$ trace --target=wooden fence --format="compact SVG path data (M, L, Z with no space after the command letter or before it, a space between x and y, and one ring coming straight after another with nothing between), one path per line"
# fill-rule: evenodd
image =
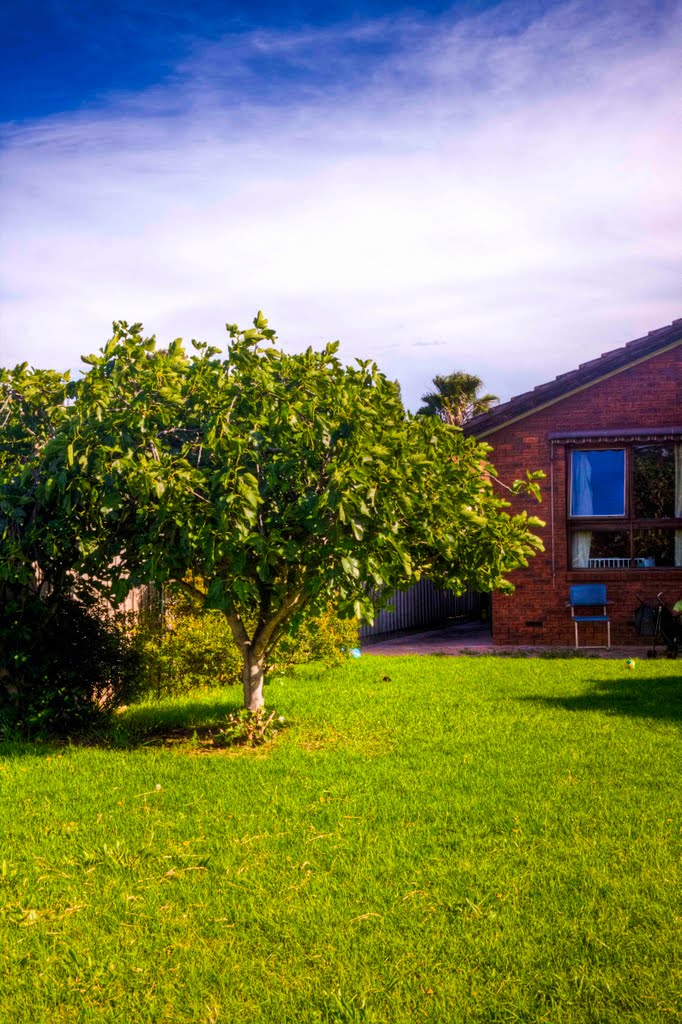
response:
M392 602L395 611L378 611L373 626L360 626L360 639L387 634L409 629L426 628L445 624L451 618L477 617L480 613L482 601L481 593L467 592L459 597L448 591L436 589L430 581L423 579L406 591L395 592Z
M120 604L116 607L116 611L128 613L137 616L154 606L155 599L158 600L159 590L150 584L146 584L135 588L129 592Z

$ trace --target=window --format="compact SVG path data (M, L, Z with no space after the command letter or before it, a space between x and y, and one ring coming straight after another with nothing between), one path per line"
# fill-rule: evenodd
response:
M569 526L571 566L575 568L645 568L682 566L682 444L666 443L634 443L615 448L572 449L569 453Z
M625 450L593 450L572 452L572 463L571 514L578 517L591 516L623 516L625 512Z

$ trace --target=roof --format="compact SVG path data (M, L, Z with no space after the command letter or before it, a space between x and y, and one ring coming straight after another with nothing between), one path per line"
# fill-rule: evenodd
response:
M519 395L468 421L464 427L465 433L482 438L508 424L529 415L570 395L677 345L682 343L682 318L674 320L671 325L651 331L644 337L632 340L622 347L609 351L569 372L561 374L551 381L537 386L532 390Z

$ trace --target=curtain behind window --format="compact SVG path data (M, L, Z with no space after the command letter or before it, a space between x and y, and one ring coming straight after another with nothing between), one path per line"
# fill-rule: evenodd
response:
M592 516L594 510L592 485L591 483L592 471L588 452L573 452L572 473L572 515L577 516Z
M592 531L577 531L573 534L572 547L572 568L585 568L589 567L589 561L592 538Z

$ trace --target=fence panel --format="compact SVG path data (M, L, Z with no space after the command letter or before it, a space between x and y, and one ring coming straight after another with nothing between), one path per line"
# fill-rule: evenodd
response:
M360 639L407 630L442 625L449 619L459 617L476 617L481 611L481 597L479 593L467 591L459 597L448 591L436 589L428 579L423 579L406 591L397 591L393 598L394 611L381 611L376 614L373 626L364 625L360 627Z
M374 624L360 626L359 634L361 639L394 633L404 630L441 626L452 618L475 618L481 613L482 595L476 592L468 591L459 597L448 591L437 589L428 579L423 579L406 591L396 591L393 598L394 611L382 610L376 614ZM137 615L155 605L160 599L155 587L148 585L133 589L116 610L130 612Z

